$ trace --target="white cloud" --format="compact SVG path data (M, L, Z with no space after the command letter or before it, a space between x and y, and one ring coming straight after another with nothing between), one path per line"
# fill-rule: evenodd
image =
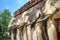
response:
M17 2L18 4L23 3L23 0L17 0Z

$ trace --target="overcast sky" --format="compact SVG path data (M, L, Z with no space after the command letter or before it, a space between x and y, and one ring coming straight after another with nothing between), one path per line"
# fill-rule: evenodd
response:
M13 15L14 12L22 6L30 0L0 0L0 11L3 11L5 9L9 9L12 15Z

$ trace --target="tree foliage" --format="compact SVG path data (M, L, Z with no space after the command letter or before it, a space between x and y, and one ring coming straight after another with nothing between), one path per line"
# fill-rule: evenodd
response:
M10 19L12 18L11 13L8 9L4 9L1 13L0 11L0 37L8 37L8 33L7 30Z

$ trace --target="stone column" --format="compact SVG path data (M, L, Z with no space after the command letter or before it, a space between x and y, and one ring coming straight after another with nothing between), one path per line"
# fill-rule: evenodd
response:
M12 29L11 32L11 40L14 40L14 34Z
M47 24L48 24L47 30L48 34L49 40L59 40L57 38L57 34L56 29L51 19Z
M16 40L20 40L20 30L21 29L17 28L16 36Z

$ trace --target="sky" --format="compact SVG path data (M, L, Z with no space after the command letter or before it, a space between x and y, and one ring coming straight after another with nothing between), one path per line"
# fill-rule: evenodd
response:
M14 12L21 7L30 0L0 0L0 11L3 11L5 9L9 9L9 10L11 13L12 16Z

